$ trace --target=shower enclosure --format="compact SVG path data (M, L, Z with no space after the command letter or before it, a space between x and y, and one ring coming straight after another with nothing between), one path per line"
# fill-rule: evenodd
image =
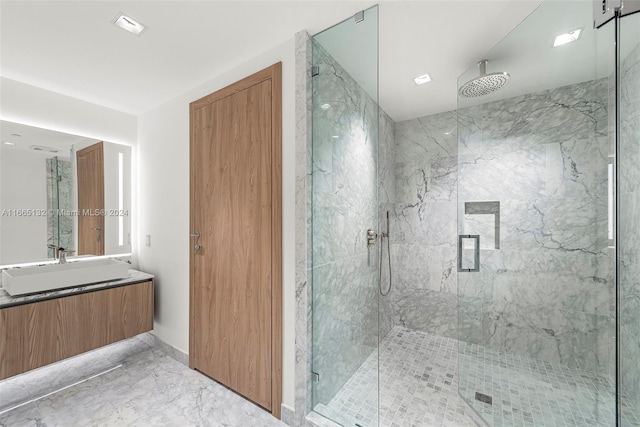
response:
M47 221L47 234L48 258L54 258L54 247L69 248L75 248L73 230L73 218L69 215L63 213L72 211L74 206L73 197L73 184L72 167L71 162L67 159L63 159L56 156L46 159L47 210L48 208Z
M311 409L343 426L437 426L640 425L640 122L640 12L639 2L622 2L622 10L606 2L546 1L489 51L478 57L458 80L458 109L399 121L378 96L378 37L378 14L384 15L386 5L369 9L312 37L312 179L311 258L312 284ZM387 242L380 239L390 212L389 241L391 270L387 261ZM488 78L465 85L484 74L500 79L498 86Z

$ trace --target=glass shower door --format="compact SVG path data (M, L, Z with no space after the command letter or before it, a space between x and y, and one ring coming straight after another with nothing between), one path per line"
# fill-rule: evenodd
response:
M619 279L619 308L620 324L618 333L620 357L619 370L620 394L620 426L640 426L640 213L640 173L638 167L640 163L640 13L620 18L620 51L619 74L620 78L619 123L620 128L618 174L620 184L618 189L619 253L618 267Z
M459 394L491 426L532 425L616 425L616 316L613 177L609 172L614 161L615 115L615 82L614 29L611 23L600 29L594 30L592 2L546 1L483 57L487 63L472 67L458 79L458 87L467 89L458 97L458 206L459 266L458 280L459 326Z
M378 157L378 7L373 7L313 37L312 148L313 173L312 180L312 332L313 410L343 426L377 426L378 388L378 261L377 250L379 243L368 245L367 231L378 232L377 164Z

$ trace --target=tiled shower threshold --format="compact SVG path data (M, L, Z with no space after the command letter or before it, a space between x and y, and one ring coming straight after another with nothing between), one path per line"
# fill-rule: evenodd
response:
M615 387L608 377L577 369L541 361L530 357L502 352L474 344L460 343L457 340L397 326L381 341L379 353L373 352L329 403L316 405L315 411L343 426L354 427L397 427L536 426L615 426ZM623 425L635 426L640 424L638 414L627 409ZM378 395L378 356L380 382ZM461 364L458 372L458 358Z

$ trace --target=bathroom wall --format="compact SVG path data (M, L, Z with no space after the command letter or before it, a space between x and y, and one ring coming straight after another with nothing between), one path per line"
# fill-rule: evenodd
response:
M457 338L456 279L456 213L457 157L456 112L446 112L441 114L395 123L395 151L394 176L395 196L393 203L391 228L393 283L391 294L382 300L391 307L392 324L454 338Z
M1 119L14 122L96 139L135 146L137 135L137 120L135 116L54 92L5 78L0 76L0 86L1 92L0 103Z
M619 202L620 258L619 262L620 302L620 374L623 414L627 407L640 408L640 252L640 173L638 168L640 158L640 44L622 61L620 109L620 158L619 167L620 177Z
M219 74L182 95L139 116L138 129L138 151L140 160L137 165L139 180L139 233L142 244L139 251L140 269L157 275L155 283L156 298L154 334L163 341L185 353L188 352L189 334L189 247L190 243L189 232L189 103L282 60L283 98L282 182L283 217L283 403L289 407L294 407L295 309L294 247L295 179L295 129L294 106L295 100L294 43L291 39L229 70L220 70ZM146 235L151 235L151 246L144 245Z
M387 211L389 214L390 229L394 214L394 202L396 198L395 167L395 140L396 124L385 111L379 108L378 183L378 202L379 207L378 233L386 232L387 216ZM384 297L380 294L379 299L379 340L383 339L394 326L393 308L390 296ZM376 251L381 263L380 285L382 292L387 293L389 288L391 276L389 270L389 251L391 247L386 238L378 241L379 246ZM393 287L393 280L390 285Z
M16 150L3 145L0 149L0 192L2 196L0 200L0 209L47 209L46 174L46 156L31 150L27 151ZM35 258L42 259L47 259L46 237L47 233L47 218L43 216L22 217L16 216L3 216L0 221L0 251L3 263L8 264L24 262ZM20 186L23 191L15 191L16 186ZM25 229L30 231L24 233Z
M615 363L615 288L607 230L608 177L607 170L610 139L608 132L608 79L601 79L468 108L459 112L460 151L459 190L460 201L500 201L500 249L495 251L491 237L481 247L481 273L461 274L460 293L469 298L462 324L470 326L460 333L463 340L474 341L502 350L533 356L539 359L613 375ZM474 234L474 215L464 215L464 221L458 221L460 234ZM482 306L481 331L473 330L478 301Z
M460 147L457 153L456 112L449 112L396 124L396 196L393 247L396 290L391 294L395 323L445 336L457 337L460 324L460 339L542 359L612 375L615 355L615 299L611 252L607 238L608 90L607 80L603 79L461 109L458 113ZM456 273L456 238L458 234L481 234L481 271L477 273ZM465 202L499 202L499 241L496 249L496 216L489 214L465 214ZM460 279L460 319L457 315L456 277ZM460 202L456 207L456 184Z

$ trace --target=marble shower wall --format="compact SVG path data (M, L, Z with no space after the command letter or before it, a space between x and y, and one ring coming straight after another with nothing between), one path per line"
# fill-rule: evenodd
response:
M54 157L46 160L47 198L47 208L53 210L60 210L73 211L73 180L71 162ZM48 214L47 219L47 244L52 244L64 248L74 248L73 223L73 217L69 215ZM54 258L53 249L48 249L48 254L49 258Z
M319 74L312 79L313 89L312 208L313 212L312 235L313 266L312 271L312 331L313 337L312 370L320 376L313 388L313 405L327 404L378 345L378 258L375 251L367 248L366 229L377 229L379 207L377 201L378 105L321 46L313 41L313 64L319 67ZM319 108L326 103L330 108Z
M456 216L457 154L456 111L395 123L395 158L393 167L395 194L390 205L392 214L391 229L393 285L390 295L382 299L384 308L388 306L393 324L457 339L456 280Z
M395 198L392 228L394 288L390 297L394 324L456 338L506 351L613 375L615 352L615 300L612 251L608 248L607 231L608 87L605 80L592 81L467 108L452 112L396 123L395 152ZM477 273L456 273L456 247L458 234L481 234L481 271ZM465 202L499 202L499 250L495 246L495 216L486 214L465 214ZM460 317L457 308L459 277Z
M461 273L459 292L464 296L461 339L536 358L614 376L615 357L615 286L612 266L613 256L607 236L607 170L610 138L608 134L608 79L600 79L469 108L459 111L460 152L459 201L500 201L500 249L496 250L491 239L486 239L481 251L481 273ZM458 224L460 234L474 234L478 229L473 218L463 214L461 203Z
M620 351L621 387L623 404L633 408L640 408L640 255L640 193L640 173L638 167L640 163L640 44L622 61L621 80L620 113L620 160L619 165L620 181L619 196L620 258L619 262L620 282Z

